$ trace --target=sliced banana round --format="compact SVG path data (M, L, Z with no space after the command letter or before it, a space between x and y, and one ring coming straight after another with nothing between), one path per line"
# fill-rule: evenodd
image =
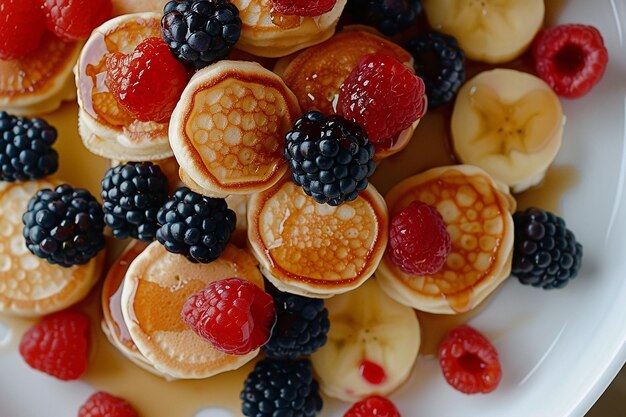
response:
M418 355L420 344L420 326L416 315L412 308L401 305L384 293L373 278L355 290L332 298L325 302L331 323L327 344L311 356L314 369L318 377L322 391L332 397L349 402L353 402L373 394L386 395L398 388L409 376Z
M455 153L463 163L479 166L489 173L493 178L511 187L513 192L519 192L539 183L543 178L547 169L557 155L562 141L564 118L559 99L546 83L537 77L523 72L507 69L496 69L481 73L466 83L459 92L455 103L451 124L452 139Z
M521 55L530 44L543 23L545 9L543 0L424 0L423 4L428 21L434 29L451 35L455 37L468 58L489 63L500 63L509 61Z

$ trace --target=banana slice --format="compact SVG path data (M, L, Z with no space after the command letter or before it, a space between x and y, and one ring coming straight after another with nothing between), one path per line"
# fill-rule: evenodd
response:
M353 402L373 394L386 395L398 388L408 377L417 358L420 344L420 329L417 317L413 310L396 302L384 293L374 279L370 279L359 288L346 294L338 295L326 301L326 306L332 323L327 344L310 357L319 379L321 388L327 395L344 401Z
M452 117L451 128L454 150L461 162L481 167L495 179L509 185L513 192L519 192L539 183L543 178L547 169L557 154L561 145L564 122L564 118L560 102L550 87L539 78L529 74L509 69L497 69L481 73L465 84L458 93Z
M424 0L423 4L428 21L433 28L456 37L460 45L468 58L489 63L500 63L509 61L521 55L530 44L543 23L545 9L543 0Z

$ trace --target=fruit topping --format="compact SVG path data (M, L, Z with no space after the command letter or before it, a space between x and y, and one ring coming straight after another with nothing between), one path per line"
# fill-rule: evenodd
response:
M274 10L284 15L291 16L319 16L332 10L335 5L337 0L272 0L272 6Z
M293 129L286 134L285 156L289 162L294 182L318 203L337 206L345 202L355 200L360 192L368 187L368 179L375 171L376 165L373 159L375 150L362 127L337 115L327 116L315 111L307 112L295 122Z
M249 281L239 278L229 278L210 283L206 288L190 296L185 303L181 312L182 320L200 336L212 343L215 349L228 354L239 355L245 355L261 347L268 341L276 319L276 312L272 297L262 289Z
M418 17L422 10L421 0L348 0L348 7L355 22L361 23L375 27L387 36L392 36L416 23Z
M152 242L155 238L158 227L157 220L157 213L167 200L168 196L168 182L167 178L158 165L148 162L129 162L109 169L101 183L101 195L103 202L104 218L105 222L112 230L115 237L119 239L124 239L131 237L147 242Z
M562 288L572 279L576 277L581 266L583 251L582 245L576 241L574 233L566 227L565 221L552 213L533 207L514 214L513 218L515 227L515 239L513 257L512 274L517 277L522 284L530 285L547 289Z
M439 362L446 381L455 389L466 394L489 393L496 389L501 379L502 372L497 352L493 345L478 331L467 325L462 325L451 330L441 344L439 348Z
M130 55L126 55L120 52L113 53L107 57L106 64L107 69L105 83L120 105L130 112L140 121L167 122L183 91L187 84L189 77L186 69L171 53L167 45L160 38L148 38L141 42Z
M426 87L426 93L428 97L428 106L432 109L452 101L456 93L461 86L465 79L464 58L464 53L459 47L455 38L436 32L429 33L417 36L408 41L405 47L413 55L416 74L423 79Z
M46 25L49 30L64 41L72 41L86 39L94 29L111 17L112 13L112 5L111 0L43 0L43 8L46 18Z
M338 108L338 113L347 119L360 124L367 132L369 140L376 144L392 140L401 132L423 117L426 112L427 105L424 82L420 78L413 75L407 67L392 57L385 55L367 55L360 60L357 66L343 83L340 89Z
M39 45L45 30L45 17L41 10L39 0L3 0L0 4L0 32L2 35L0 38L0 60L10 60L22 57L35 50Z
M383 383L387 380L387 376L383 367L377 363L367 360L363 360L360 365L359 371L363 379L369 383L373 385L378 385Z
M209 263L217 259L227 246L236 227L236 213L229 209L224 199L207 197L196 193L185 187L180 187L157 213L157 220L160 226L156 234L157 239L170 252L185 255L190 262Z
M89 317L82 312L71 310L66 310L46 316L23 335L19 347L20 355L30 367L62 380L76 380L87 370L90 341L90 326Z
M444 265L451 250L451 239L441 214L433 207L419 201L414 201L391 219L388 251L394 264L408 274L419 275L431 275L437 273Z
M164 8L164 16L162 20L163 36L175 56L183 63L191 65L197 69L203 68L210 64L227 57L231 49L239 39L242 26L238 8L227 0L177 0L168 2Z
M264 417L287 416L314 417L321 411L323 404L319 391L319 386L313 375L311 363L306 360L283 360L268 358L257 363L254 369L248 376L244 384L240 397L243 402L242 407L243 415L249 417Z
M39 179L55 173L58 168L58 154L52 147L57 138L57 130L48 124L45 120L36 118L30 119L10 115L5 112L0 112L0 181L23 181Z
M277 315L277 320L268 343L263 348L267 356L283 359L294 359L301 356L309 355L317 350L327 342L327 335L330 325L327 310L322 299L314 299L283 292L271 288L270 293L273 297Z
M104 247L105 243L103 234L104 224L102 207L87 190L64 184L53 189L46 189L38 191L28 204L27 210L21 218L24 224L23 235L25 239L27 248L35 255L51 263L66 267L86 263L97 255Z
M400 413L392 402L388 399L384 397L376 395L373 395L354 404L344 415L344 417L401 417Z
M532 50L536 70L539 75L558 95L568 98L578 98L588 93L602 78L608 62L608 53L601 34L595 27L581 24L566 24L544 29L536 36Z
M80 408L78 413L78 417L138 417L138 413L134 409L126 400L101 391L102 392L97 392L90 396Z

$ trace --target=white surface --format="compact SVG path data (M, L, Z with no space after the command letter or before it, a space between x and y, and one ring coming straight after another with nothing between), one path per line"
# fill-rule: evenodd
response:
M545 291L520 285L516 280L509 280L492 302L472 323L489 337L500 352L504 375L500 388L491 395L465 396L448 387L441 376L436 361L419 360L411 381L392 397L405 417L453 417L464 416L499 417L539 417L582 416L605 389L626 359L626 211L624 189L626 178L625 120L626 116L626 48L623 37L626 31L626 0L570 0L561 15L560 21L592 24L601 30L610 52L610 64L603 80L586 98L563 102L567 121L563 148L555 164L576 166L580 178L575 188L567 193L562 203L562 213L585 248L583 268L578 278L563 290ZM19 358L15 349L7 353L0 348L0 417L74 416L78 407L91 393L92 389L82 382L62 383L28 369ZM347 406L327 402L323 416L340 416Z

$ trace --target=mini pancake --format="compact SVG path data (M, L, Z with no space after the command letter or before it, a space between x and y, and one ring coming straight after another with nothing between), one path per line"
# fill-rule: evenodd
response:
M219 373L239 368L257 355L258 350L242 356L228 355L218 351L207 341L201 338L181 320L181 310L188 297L206 287L210 282L231 277L238 277L246 279L263 288L263 280L254 258L248 251L229 246L219 259L209 264L195 264L190 262L183 256L170 253L158 242L153 242L132 262L125 277L121 297L122 314L131 338L143 356L160 372L174 378L196 379L207 378Z
M76 91L73 81L72 70L78 58L82 44L75 42L66 43L54 36L48 34L42 38L41 44L36 50L21 58L13 60L0 60L0 108L11 114L21 116L27 116L49 112L57 109L63 101L72 100L76 97Z
M79 132L84 144L91 152L110 159L121 160L157 160L173 156L168 141L168 123L142 122L137 120L117 102L115 98L108 90L104 82L106 75L106 59L109 54L115 52L131 53L138 44L150 37L161 37L160 14L154 13L140 13L120 16L106 22L95 30L87 41L80 55L75 71L75 80L78 93L79 115Z
M242 22L242 28L241 35L236 47L246 52L263 57L282 57L307 47L324 41L333 35L338 21L346 4L347 0L338 0L332 10L320 16L314 17L284 16L272 10L272 0L233 0L232 2L239 9Z
M63 183L54 179L47 179L20 183L0 182L0 217L2 224L0 231L0 312L12 315L32 317L40 316L64 309L83 299L99 278L104 258L104 251L86 264L66 268L48 263L34 255L28 250L22 233L23 229L22 215L26 210L28 203L38 190L49 188L52 189Z
M334 207L317 203L290 180L288 176L271 189L252 196L248 206L248 238L252 249L260 264L265 277L281 290L310 297L326 298L358 287L374 273L384 253L388 237L388 215L384 200L371 184L356 200Z
M240 61L221 61L197 72L184 91L172 115L169 133L171 146L181 167L181 180L192 189L201 190L202 194L214 197L222 197L232 194L245 195L264 190L276 183L288 169L283 154L285 133L291 129L300 112L296 98L277 75L255 63Z
M513 222L511 214L515 209L515 202L505 186L498 185L483 169L467 165L457 165L432 169L407 179L396 185L386 197L391 218L416 199L437 208L445 222L452 241L452 249L442 270L432 275L409 275L400 270L386 252L375 275L382 289L399 302L419 310L439 314L455 314L468 311L477 306L510 275L513 243Z
M162 13L165 5L169 0L112 0L112 12L113 16L118 16L126 14L145 12L149 12Z

